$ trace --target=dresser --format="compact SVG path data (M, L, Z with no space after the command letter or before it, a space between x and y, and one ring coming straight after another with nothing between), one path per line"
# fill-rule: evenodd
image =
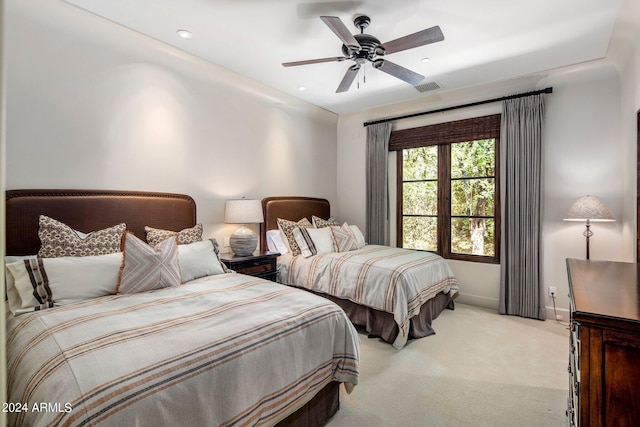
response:
M637 264L603 261L568 259L567 264L571 304L570 322L569 393L567 414L570 426L640 426L640 291Z

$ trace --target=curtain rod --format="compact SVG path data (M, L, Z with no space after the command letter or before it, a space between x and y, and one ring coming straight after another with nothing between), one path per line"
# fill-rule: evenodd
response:
M547 88L539 90L497 98L454 106L447 107L439 109L400 116L364 122L364 127L371 125L409 118L452 110L480 105L490 103L513 99L545 93L553 93L553 87L547 87Z

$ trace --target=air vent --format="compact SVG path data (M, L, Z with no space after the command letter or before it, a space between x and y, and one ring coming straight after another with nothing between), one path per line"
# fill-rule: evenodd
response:
M421 84L414 86L415 89L422 93L429 91L440 89L441 87L437 82L433 81L434 82L429 82Z

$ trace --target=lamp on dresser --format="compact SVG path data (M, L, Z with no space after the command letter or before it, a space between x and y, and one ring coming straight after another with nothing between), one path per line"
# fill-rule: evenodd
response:
M564 221L586 221L586 229L583 233L586 239L586 259L590 259L589 240L593 233L590 229L590 222L612 222L616 220L611 213L597 196L586 195L577 199L571 207Z
M226 200L225 207L225 223L236 224L242 224L242 226L231 235L229 240L229 244L235 255L242 256L249 256L255 251L258 243L259 237L254 231L247 227L247 224L258 224L263 222L263 216L261 200L247 199Z

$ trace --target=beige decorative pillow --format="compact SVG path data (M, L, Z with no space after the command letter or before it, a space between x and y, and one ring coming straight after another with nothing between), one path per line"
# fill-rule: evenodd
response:
M178 232L174 231L153 228L151 227L145 226L146 238L148 245L155 246L164 240L173 236L177 236L178 240L177 241L178 244L188 244L202 241L203 228L202 224L197 224L193 227L185 229Z
M123 237L123 258L116 289L116 293L131 294L169 287L181 285L181 277L179 265L179 255L176 236L169 237L155 247L151 247L128 231Z
M358 249L363 248L366 244L364 236L359 228L355 225L349 225L353 233L357 243L358 247Z
M279 218L277 220L278 226L280 230L284 235L289 246L290 251L292 256L295 256L301 254L301 251L296 241L293 231L296 227L313 227L313 226L306 217L296 222Z
M120 252L123 233L126 229L126 224L122 223L108 228L91 232L87 234L81 233L73 229L66 224L44 215L40 215L39 220L39 229L38 233L41 243L41 247L38 253L38 257L49 258L56 257L73 256L77 257L84 256L92 256L103 255Z
M307 231L313 242L315 248L318 254L323 254L327 253L336 252L335 243L334 245L333 235L330 227L324 227L322 228L308 228Z
M358 249L358 244L355 236L352 230L346 222L341 226L331 226L331 230L333 238L334 245L337 252L344 252L352 250Z
M321 218L314 215L312 217L312 222L315 228L322 228L330 226L340 226L340 223L333 217L331 217L327 219L326 220Z

